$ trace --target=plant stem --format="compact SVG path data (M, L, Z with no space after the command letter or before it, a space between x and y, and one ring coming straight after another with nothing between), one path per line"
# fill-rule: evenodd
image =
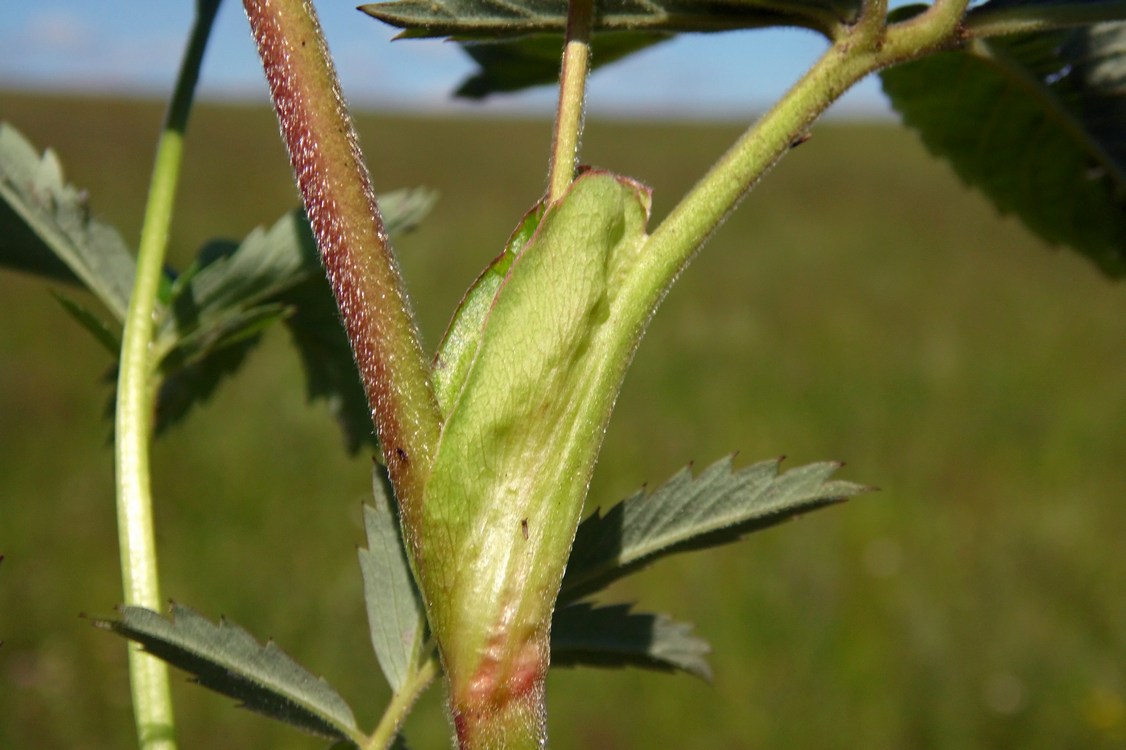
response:
M956 40L960 22L965 12L966 0L938 0L925 13L891 27L864 17L851 32L840 36L833 45L776 105L740 138L678 204L650 237L645 250L646 270L635 277L639 284L649 285L649 294L659 297L694 254L763 175L804 138L811 124L842 94L867 75L883 67L916 58ZM875 0L864 7L873 16L884 4Z
M440 671L437 654L431 651L431 656L425 660L421 667L410 676L405 683L393 697L378 725L364 746L364 750L385 750L391 746L407 714L422 693L438 675Z
M518 696L514 696L500 705L489 707L486 713L469 716L455 713L454 718L458 750L544 750L547 746L544 686L541 680L532 690Z
M964 33L963 25L969 0L935 0L924 12L896 24L888 29L884 43L878 67L884 67L918 58L935 51L955 45L962 40Z
M585 88L590 66L590 45L593 21L593 0L569 0L567 27L561 69L559 93L549 174L548 204L557 201L573 181L582 129L585 103Z
M426 363L395 259L385 232L370 179L313 6L309 0L243 0L259 50L277 114L304 203L350 341L406 528L414 528L438 437L440 418Z
M822 57L788 93L732 146L679 203L651 235L645 250L646 264L653 269L650 283L659 284L653 293L662 294L667 285L759 179L804 135L811 124L835 99L872 69L871 55L850 53L846 45L838 42Z
M136 277L124 323L117 392L115 423L115 455L117 510L121 563L125 604L159 610L161 606L153 525L149 459L155 366L150 350L156 301L182 157L183 140L204 51L220 0L201 0L157 149L139 246ZM140 748L168 750L175 747L173 716L166 663L141 651L136 644L129 644L129 662L134 712Z
M882 39L886 26L887 20L888 0L862 0L860 17L852 30L853 39L860 39L869 44L877 43Z

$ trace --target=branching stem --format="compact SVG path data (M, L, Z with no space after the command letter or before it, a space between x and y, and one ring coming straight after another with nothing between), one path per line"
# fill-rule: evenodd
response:
M593 21L593 0L569 0L567 28L561 70L558 102L549 175L548 203L554 202L561 197L574 178L585 107L585 88L590 66L590 45Z
M925 12L905 22L886 27L884 19L875 17L887 7L883 0L872 0L864 6L864 16L849 33L844 33L782 99L756 123L730 148L673 210L650 237L645 254L646 271L635 278L656 296L662 295L679 272L755 183L789 151L792 145L804 139L811 125L838 97L870 73L889 65L916 58L955 41L968 0L938 0Z
M863 0L861 7L861 13L858 21L851 30L851 36L857 43L876 46L881 42L886 29L888 4L888 0Z
M149 455L156 363L151 352L155 309L182 158L183 140L204 51L220 0L205 0L197 3L197 14L157 149L139 246L136 277L124 325L118 377L115 422L115 459L117 509L124 603L159 610L163 605L159 590L152 507ZM129 644L129 666L134 712L140 747L144 750L170 750L175 747L172 705L165 662L142 652L136 644Z
M406 716L418 698L440 673L438 658L437 654L430 650L431 655L425 660L419 669L411 674L404 685L394 695L378 725L364 746L364 750L385 750L391 746Z
M892 26L888 30L878 67L883 67L917 58L960 42L963 37L963 25L969 0L935 0L926 11Z

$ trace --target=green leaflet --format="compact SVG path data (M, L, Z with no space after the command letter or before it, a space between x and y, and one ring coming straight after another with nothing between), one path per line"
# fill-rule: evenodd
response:
M121 347L121 332L86 307L67 296L57 292L52 292L53 295L66 311L103 346L110 355L116 357Z
M831 462L814 463L779 473L781 459L762 461L734 471L730 456L711 465L694 477L687 467L652 492L639 491L604 513L594 512L578 528L559 600L567 603L589 595L664 556L736 542L751 533L870 490L866 487L847 481L830 479L841 465Z
M647 313L617 295L644 245L649 206L648 191L633 183L605 173L588 173L578 178L565 198L547 211L532 241L513 264L488 315L473 364L445 423L420 519L407 519L408 534L433 628L443 647L444 662L457 691L477 668L484 644L501 628L504 654L493 648L489 655L504 667L528 643L545 650L551 610L609 412Z
M567 0L395 0L360 6L365 13L404 30L401 37L451 37L463 43L465 50L479 66L479 71L461 83L456 95L471 98L482 98L498 92L514 91L558 80L559 59L567 13ZM593 63L596 68L633 54L681 32L706 32L786 26L804 27L833 38L858 16L861 0L718 0L706 3L689 0L606 0L595 5Z
M1070 25L1082 26L1101 22L1123 20L1123 9L1120 0L990 0L971 7L967 14L965 27L975 36L983 27L1004 28L1004 33L1014 33L1020 31L1036 31L1048 28L1060 28Z
M498 41L471 41L462 43L462 48L478 66L478 71L461 83L455 92L455 96L473 99L482 99L496 93L512 92L540 85L557 84L559 80L560 55L564 42L562 35L537 34ZM608 32L597 35L591 42L592 69L598 69L670 38L669 34L654 32Z
M94 624L140 644L151 654L191 674L200 685L240 701L243 707L327 738L355 741L362 736L346 703L326 682L304 669L271 642L263 646L241 627L222 619L217 626L189 608L173 604L171 620L141 607L122 607L120 620L95 620Z
M862 4L857 0L716 0L707 4L695 0L606 0L595 7L594 31L643 31L668 33L710 31L786 26L805 27L833 37L841 26L855 19ZM566 27L567 0L395 0L359 6L361 10L389 24L406 30L402 36L413 37L449 36L481 39L549 32L561 33Z
M308 399L323 398L339 421L350 453L366 444L376 449L368 406L308 224L301 211L293 211L267 229L255 229L240 243L220 240L205 244L192 266L179 276L163 278L154 348L160 359L161 384L158 391L155 426L158 435L184 417L194 405L206 400L224 378L234 373L260 340L260 334L278 320L285 322L305 366ZM82 284L98 297L119 323L123 318L133 283L134 261L115 229L91 219L86 194L65 182L59 161L51 150L40 156L15 128L0 123L0 265L57 281ZM433 190L417 189L391 192L379 197L387 231L393 235L411 230L427 214L437 197ZM114 326L75 301L59 297L66 311L115 354L120 337Z
M1071 29L974 40L962 51L943 53L882 72L883 87L907 124L916 129L930 150L948 160L962 179L983 191L1001 211L1014 213L1031 229L1048 242L1067 244L1086 255L1111 277L1126 274L1126 144L1122 137L1126 124L1126 21ZM976 18L988 18L1017 3L985 4Z
M180 341L178 345L160 365L161 378L158 384L154 425L156 436L160 436L186 416L194 406L206 401L226 378L234 375L261 340L261 335L276 322L285 318L289 312L284 306L275 304L258 306L226 318L205 330L197 331Z
M308 400L323 399L340 425L348 451L354 453L365 445L377 450L369 411L350 348L308 224L301 211L291 211L268 228L254 228L241 243L219 240L204 245L191 267L167 285L156 346L161 355L162 382L158 394L156 429L158 436L185 416L193 406L206 400L224 378L236 372L259 341L261 332L280 320L290 334L304 366ZM388 232L395 234L412 229L431 208L436 194L423 188L391 192L381 198Z
M41 156L17 130L6 123L0 123L0 265L66 282L79 281L92 291L119 321L123 319L134 279L134 261L116 229L91 218L86 193L65 182L61 166L55 154L49 150Z
M358 554L364 586L364 595L372 645L383 672L393 690L398 693L418 666L426 633L425 616L403 544L391 486L383 467L376 464L373 468L373 505L363 505L363 515L368 547L359 550Z
M706 658L711 649L707 641L692 634L692 625L673 620L665 615L633 612L628 604L601 606L581 602L556 608L551 630L552 667L590 666L608 668L628 666L666 672L682 672L707 680L711 680L711 670Z

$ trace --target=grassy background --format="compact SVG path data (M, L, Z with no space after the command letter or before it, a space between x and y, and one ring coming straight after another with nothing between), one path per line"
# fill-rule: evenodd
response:
M884 490L763 534L739 546L664 562L611 594L694 622L714 646L715 684L635 672L559 671L548 683L554 748L1126 748L1126 289L1105 280L1078 256L1049 250L965 189L906 132L890 126L827 124L771 174L720 231L670 295L637 357L609 432L590 501L608 505L643 482L658 483L690 459L704 464L736 449L746 462L785 453L790 464L832 458L849 462L842 475ZM299 367L279 331L207 406L156 446L157 515L165 594L269 638L336 685L370 728L387 696L368 646L355 559L368 458L348 458L324 409L304 403ZM122 643L79 620L78 613L107 614L120 597L103 377L112 362L33 279L3 273L0 283L0 554L0 748L119 748L133 745ZM363 117L359 128L379 188L429 184L444 195L432 218L397 246L427 341L433 346L460 294L542 190L550 131L544 122ZM203 107L193 120L170 260L181 267L210 236L239 237L297 203L271 113L261 108ZM59 153L73 183L89 188L95 212L136 239L160 106L143 102L40 98L0 93L0 116ZM735 135L735 127L592 122L587 126L584 160L638 177L654 187L656 219ZM175 687L182 747L315 748L325 743L243 712L177 677ZM416 748L444 747L448 730L435 689L407 726Z

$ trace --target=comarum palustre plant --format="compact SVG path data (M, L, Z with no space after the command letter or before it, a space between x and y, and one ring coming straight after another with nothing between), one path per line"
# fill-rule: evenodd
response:
M305 208L237 243L210 243L183 273L164 269L163 256L195 78L219 0L198 0L197 17L160 143L136 262L116 232L89 217L84 194L65 183L53 154L41 156L9 125L0 130L0 257L7 266L88 287L112 319L60 295L65 307L119 357L114 432L125 605L116 619L95 622L134 641L129 658L139 741L146 748L175 746L165 661L261 713L359 748L402 746L401 723L420 693L442 676L459 748L537 748L546 744L544 683L550 664L628 665L707 676L707 644L670 618L588 600L605 586L669 554L714 546L864 491L863 486L831 478L839 464L815 464L780 473L776 459L736 469L727 458L694 475L688 469L581 522L588 484L621 381L649 320L677 275L760 177L807 136L816 118L853 84L879 70L893 103L935 152L949 159L962 176L1045 238L1083 251L1111 276L1126 272L1124 108L1126 1L944 0L889 11L886 0L743 0L720 6L678 2L493 2L489 0L397 0L362 8L412 37L447 36L460 40L482 69L461 90L472 97L559 79L559 98L547 188L467 292L432 360L425 357L388 238L422 219L433 198L424 189L376 197L311 3L306 0L244 0ZM350 449L371 448L376 455L373 503L363 511L368 542L360 557L372 644L394 696L374 731L364 732L341 696L279 651L226 621L216 625L179 604L162 617L151 523L148 452L152 436L183 416L241 363L264 329L286 325L306 365L311 395L325 397L340 418ZM678 33L780 25L810 28L829 40L825 53L783 98L745 133L662 221L650 228L650 191L638 181L600 169L577 168L586 76L592 63L615 60ZM562 48L562 67L544 65L544 51Z

